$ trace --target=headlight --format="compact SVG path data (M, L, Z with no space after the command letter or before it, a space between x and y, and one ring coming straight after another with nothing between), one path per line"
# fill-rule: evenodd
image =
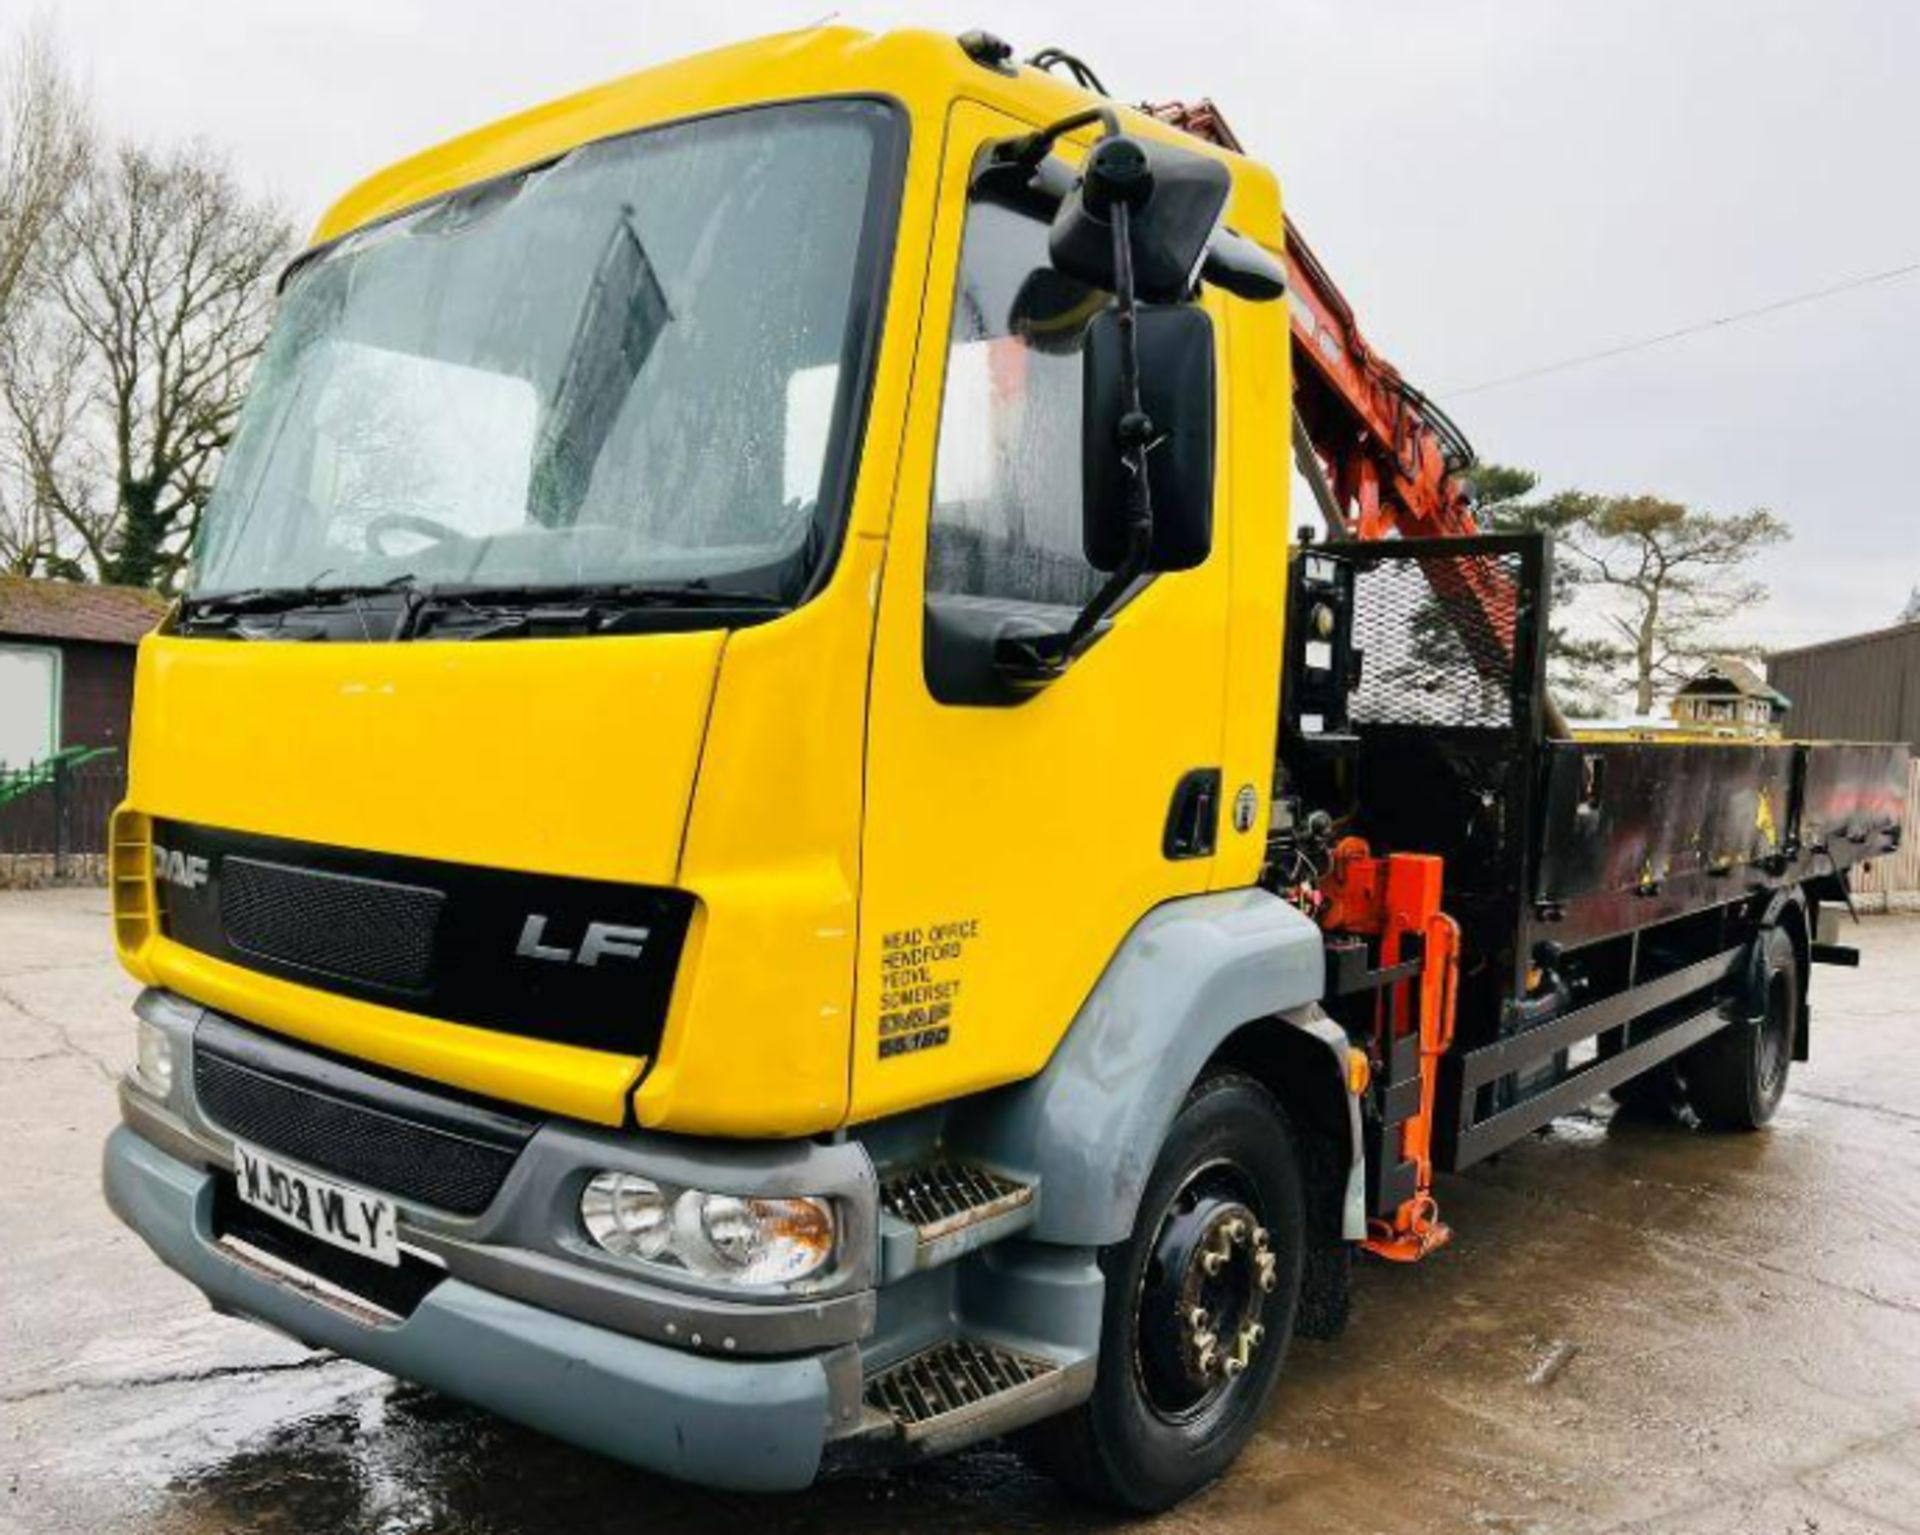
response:
M675 1206L675 1248L694 1272L749 1284L788 1283L816 1272L831 1258L835 1235L831 1206L817 1198L752 1198L688 1191Z
M165 1099L170 1095L173 1078L173 1054L171 1038L165 1030L143 1018L136 1019L136 1053L135 1074L142 1086L155 1097Z
M602 1172L589 1182L581 1198L581 1218L591 1240L614 1256L653 1260L664 1252L672 1235L670 1202L658 1185L644 1178L626 1173Z
M635 1174L607 1171L590 1178L581 1195L580 1218L587 1236L597 1247L615 1257L677 1268L699 1275L749 1285L790 1283L813 1275L832 1261L836 1242L836 1223L830 1202L810 1197L760 1198L666 1188Z

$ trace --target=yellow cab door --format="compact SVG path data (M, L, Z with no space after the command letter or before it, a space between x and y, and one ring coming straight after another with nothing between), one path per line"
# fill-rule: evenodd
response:
M1103 294L1065 294L1047 269L1047 226L1034 216L968 196L969 173L983 144L1032 127L965 101L953 109L919 356L878 607L871 693L851 1116L857 1122L1021 1078L1041 1069L1130 928L1157 903L1210 887L1214 858L1167 854L1168 818L1183 778L1222 767L1229 604L1226 326L1218 297L1211 298L1220 398L1214 553L1196 570L1153 578L1115 615L1105 635L1060 678L1018 701L969 698L968 649L951 638L1008 616L1063 630L1102 578L1082 557L1080 335ZM1230 838L1235 781L1229 778L1201 812Z

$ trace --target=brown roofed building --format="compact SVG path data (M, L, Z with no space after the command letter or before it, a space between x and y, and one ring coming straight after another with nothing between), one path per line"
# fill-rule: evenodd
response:
M165 607L164 599L147 590L0 575L0 769L16 769L68 747L112 747L124 752L130 719L135 645L157 623Z
M1765 735L1776 733L1791 704L1788 697L1772 686L1748 665L1731 658L1716 658L1678 690L1672 704L1673 717L1685 727L1724 734Z

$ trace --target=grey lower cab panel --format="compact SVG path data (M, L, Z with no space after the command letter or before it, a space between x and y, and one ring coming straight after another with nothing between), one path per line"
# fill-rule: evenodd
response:
M252 1317L315 1347L325 1347L630 1464L710 1486L759 1491L799 1489L814 1480L832 1414L834 1374L855 1351L754 1360L696 1355L608 1331L447 1277L404 1319L388 1321L353 1314L223 1250L213 1234L214 1174L181 1162L123 1125L108 1139L104 1181L109 1205L170 1266L190 1280L221 1309Z
M641 1339L679 1348L709 1347L723 1354L785 1356L846 1345L870 1332L876 1308L872 1274L879 1200L872 1165L862 1146L790 1142L690 1143L684 1138L607 1130L555 1120L537 1127L484 1211L469 1217L416 1202L388 1179L366 1177L367 1168L340 1166L328 1147L304 1147L291 1159L320 1173L395 1198L402 1243L476 1286ZM658 1180L726 1192L825 1195L838 1203L847 1262L797 1302L778 1304L728 1293L715 1282L642 1275L589 1248L578 1225L578 1188L584 1174L597 1169L634 1172ZM141 1136L192 1166L221 1173L231 1165L230 1132L210 1121L195 1092L201 1034L260 1033L167 991L149 988L136 1002L136 1014L170 1039L177 1071L164 1101L123 1083L122 1116ZM413 1124L445 1123L429 1089L358 1066L344 1066L286 1040L272 1039L273 1060L258 1055L252 1063L329 1090L350 1089L378 1109Z
M858 1464L881 1464L944 1451L1017 1429L1084 1400L1091 1393L1099 1350L1105 1279L1092 1250L1060 1248L1015 1236L934 1268L917 1270L882 1287L876 1329L861 1345L864 1378L860 1428L836 1450L836 1459Z

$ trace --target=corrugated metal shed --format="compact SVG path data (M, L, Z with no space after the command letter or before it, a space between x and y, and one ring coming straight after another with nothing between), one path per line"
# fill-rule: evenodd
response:
M1777 653L1767 660L1768 680L1793 701L1784 729L1791 738L1905 742L1920 757L1920 622Z

